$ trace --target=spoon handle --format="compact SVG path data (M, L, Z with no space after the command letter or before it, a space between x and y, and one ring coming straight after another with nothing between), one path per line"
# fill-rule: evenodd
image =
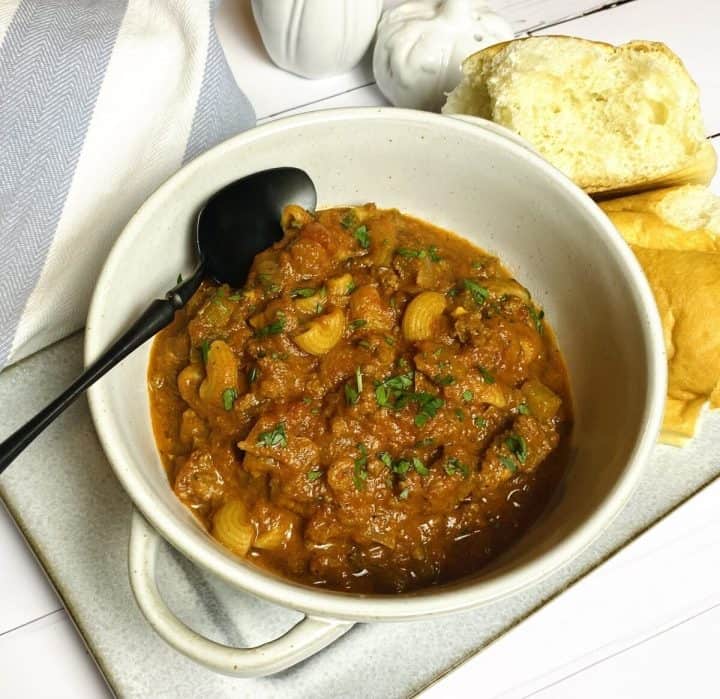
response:
M60 395L23 426L0 444L0 475L21 452L32 441L85 390L128 355L162 329L172 322L176 310L182 308L198 287L202 279L202 267L192 277L179 284L167 294L166 298L154 300L142 315L97 359Z

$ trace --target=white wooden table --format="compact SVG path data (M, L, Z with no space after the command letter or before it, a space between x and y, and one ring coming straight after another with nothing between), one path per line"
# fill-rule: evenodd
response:
M0 697L74 697L107 697L107 689L47 580L10 519L0 507ZM720 25L720 0L622 0L616 4L601 0L491 0L491 4L510 19L518 34L570 34L617 43L639 38L664 41L679 54L701 88L707 131L717 149L720 144L720 66L717 30ZM254 26L247 0L224 0L217 18L218 31L236 77L254 105L260 122L291 112L340 106L374 105L385 103L373 82L367 62L345 76L319 81L305 81L276 69L267 59ZM682 626L682 631L649 643L625 656L622 662L593 668L576 675L570 684L564 683L542 690L542 697L601 697L601 674L623 672L632 680L615 688L614 697L674 697L676 676L692 672L694 688L708 688L717 683L717 673L707 648L717 648L720 631L720 615L716 612ZM386 4L396 4L398 0L386 0ZM673 657L673 665L664 661Z

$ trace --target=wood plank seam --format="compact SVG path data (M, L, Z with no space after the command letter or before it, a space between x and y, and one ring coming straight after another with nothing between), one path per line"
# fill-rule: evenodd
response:
M278 118L279 117L286 113L331 99L362 89L376 85L375 80L367 83L347 89L337 93L303 103L257 118L258 125L272 119Z
M27 627L52 615L65 611L64 607L60 607L56 609L51 611L11 628L4 631L0 632L0 638Z
M610 10L632 2L636 2L638 0L616 0L600 7L585 11L578 14L532 27L524 32L533 36L533 33L557 26L589 16L602 12Z
M604 11L612 9L637 0L615 0L600 7L565 17L561 19L535 25L529 29L523 29L515 32L515 37L517 38L528 35L532 35L532 32L539 31L584 17ZM257 121L259 125L295 110L342 96L364 88L376 85L375 80L356 86L304 103L297 104L291 107L258 117ZM501 8L498 12L502 13Z

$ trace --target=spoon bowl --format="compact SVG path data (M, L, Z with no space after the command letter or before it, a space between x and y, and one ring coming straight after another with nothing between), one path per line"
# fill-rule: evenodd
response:
M255 255L282 238L280 218L283 207L290 202L298 204L304 208L314 210L317 200L315 188L309 176L298 168L283 167L263 171L238 180L224 187L208 200L198 215L196 230L196 244L199 259L204 263L204 273L216 281L238 287L243 285Z

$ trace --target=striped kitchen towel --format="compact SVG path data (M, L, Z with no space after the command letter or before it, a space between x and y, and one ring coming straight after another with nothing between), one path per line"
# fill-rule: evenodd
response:
M82 327L95 280L115 238L147 196L184 163L215 144L255 123L253 108L234 82L211 21L215 0L0 0L0 369Z

